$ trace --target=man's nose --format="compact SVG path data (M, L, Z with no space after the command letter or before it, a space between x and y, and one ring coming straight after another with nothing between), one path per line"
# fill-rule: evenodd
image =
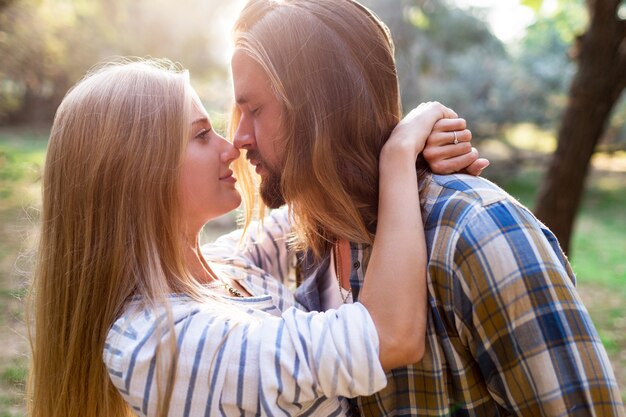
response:
M254 133L246 121L242 118L240 121L236 131L233 138L233 145L238 149L249 149L253 147L255 142Z

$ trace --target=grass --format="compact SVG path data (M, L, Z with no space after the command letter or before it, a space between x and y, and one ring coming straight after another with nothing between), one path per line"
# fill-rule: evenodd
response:
M16 387L23 387L26 381L27 374L28 372L27 365L21 361L17 361L5 368L0 374L0 380L3 384L8 385L12 385Z
M20 270L28 270L29 258L28 253L31 231L36 212L32 208L39 202L39 182L47 141L47 132L27 131L10 131L0 130L0 338L3 344L0 350L0 417L20 417L25 415L23 400L24 385L27 372L27 348L22 301L26 293L26 273Z
M0 338L3 342L0 352L0 417L20 417L24 415L22 400L23 385L26 375L26 363L27 345L23 320L23 300L26 293L27 272L30 267L30 259L27 250L32 244L31 233L37 217L40 173L45 153L47 132L0 130ZM623 395L626 395L626 209L626 155L602 156L594 165L575 230L573 241L571 261L578 278L580 294L589 310L614 367ZM531 208L542 176L535 166L498 175L498 170L490 168L485 174L502 186L527 206ZM522 126L512 131L509 141L514 142L530 136L527 126ZM218 222L204 233L212 237L218 232L226 231L231 223ZM536 148L538 144L522 140L521 147ZM511 152L510 144L505 148Z
M598 176L592 177L593 186L586 195L580 218L576 226L576 233L574 237L574 256L572 264L579 275L581 282L591 282L602 285L613 291L620 292L626 299L626 210L626 175L605 173L603 177Z

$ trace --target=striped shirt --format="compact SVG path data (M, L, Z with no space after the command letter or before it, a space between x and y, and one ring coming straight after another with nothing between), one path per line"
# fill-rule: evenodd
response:
M439 416L472 417L521 416L625 416L616 380L606 353L589 315L575 289L575 277L553 234L525 208L499 188L485 179L463 175L431 176L420 185L422 210L428 249L428 317L426 351L422 362L390 372L386 388L372 396L358 399L363 416ZM352 262L351 285L356 300L362 286L371 248L352 243ZM298 300L314 311L317 307L315 280L306 280L297 295ZM309 275L326 273L325 267L319 267Z
M246 298L227 298L231 303L228 308L197 302L184 295L170 295L166 303L151 309L145 308L139 298L131 301L109 331L103 355L111 380L132 409L140 416L156 416L158 396L157 391L157 349L167 352L170 335L168 331L166 307L171 311L178 348L172 399L169 416L288 416L292 415L341 416L347 414L348 402L337 396L351 397L372 394L385 386L386 378L378 358L378 336L370 315L360 302L323 313L307 313L300 309L291 292L282 281L289 284L289 257L283 237L288 226L285 210L275 212L265 221L263 231L253 236L254 244L239 249L237 232L219 239L216 243L203 247L203 252L218 275L225 275L237 280L253 296Z

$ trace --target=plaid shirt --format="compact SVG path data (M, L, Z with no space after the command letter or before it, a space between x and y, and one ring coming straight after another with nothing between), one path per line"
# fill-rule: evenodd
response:
M426 178L420 186L428 253L428 323L425 355L421 362L389 373L387 387L373 396L360 398L358 402L363 416L470 416L474 417L517 416L626 416L615 377L604 348L590 318L575 289L575 277L553 234L526 209L502 190L483 178L460 175L441 176L433 175ZM352 243L352 264L351 283L355 300L362 286L371 248ZM308 307L316 307L314 280L307 280L297 292L298 300ZM325 273L319 269L312 274Z

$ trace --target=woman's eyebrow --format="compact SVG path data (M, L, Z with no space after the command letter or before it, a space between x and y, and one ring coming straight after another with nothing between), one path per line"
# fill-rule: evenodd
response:
M208 123L209 121L210 120L206 117L202 117L193 121L192 124L193 125L201 123Z

